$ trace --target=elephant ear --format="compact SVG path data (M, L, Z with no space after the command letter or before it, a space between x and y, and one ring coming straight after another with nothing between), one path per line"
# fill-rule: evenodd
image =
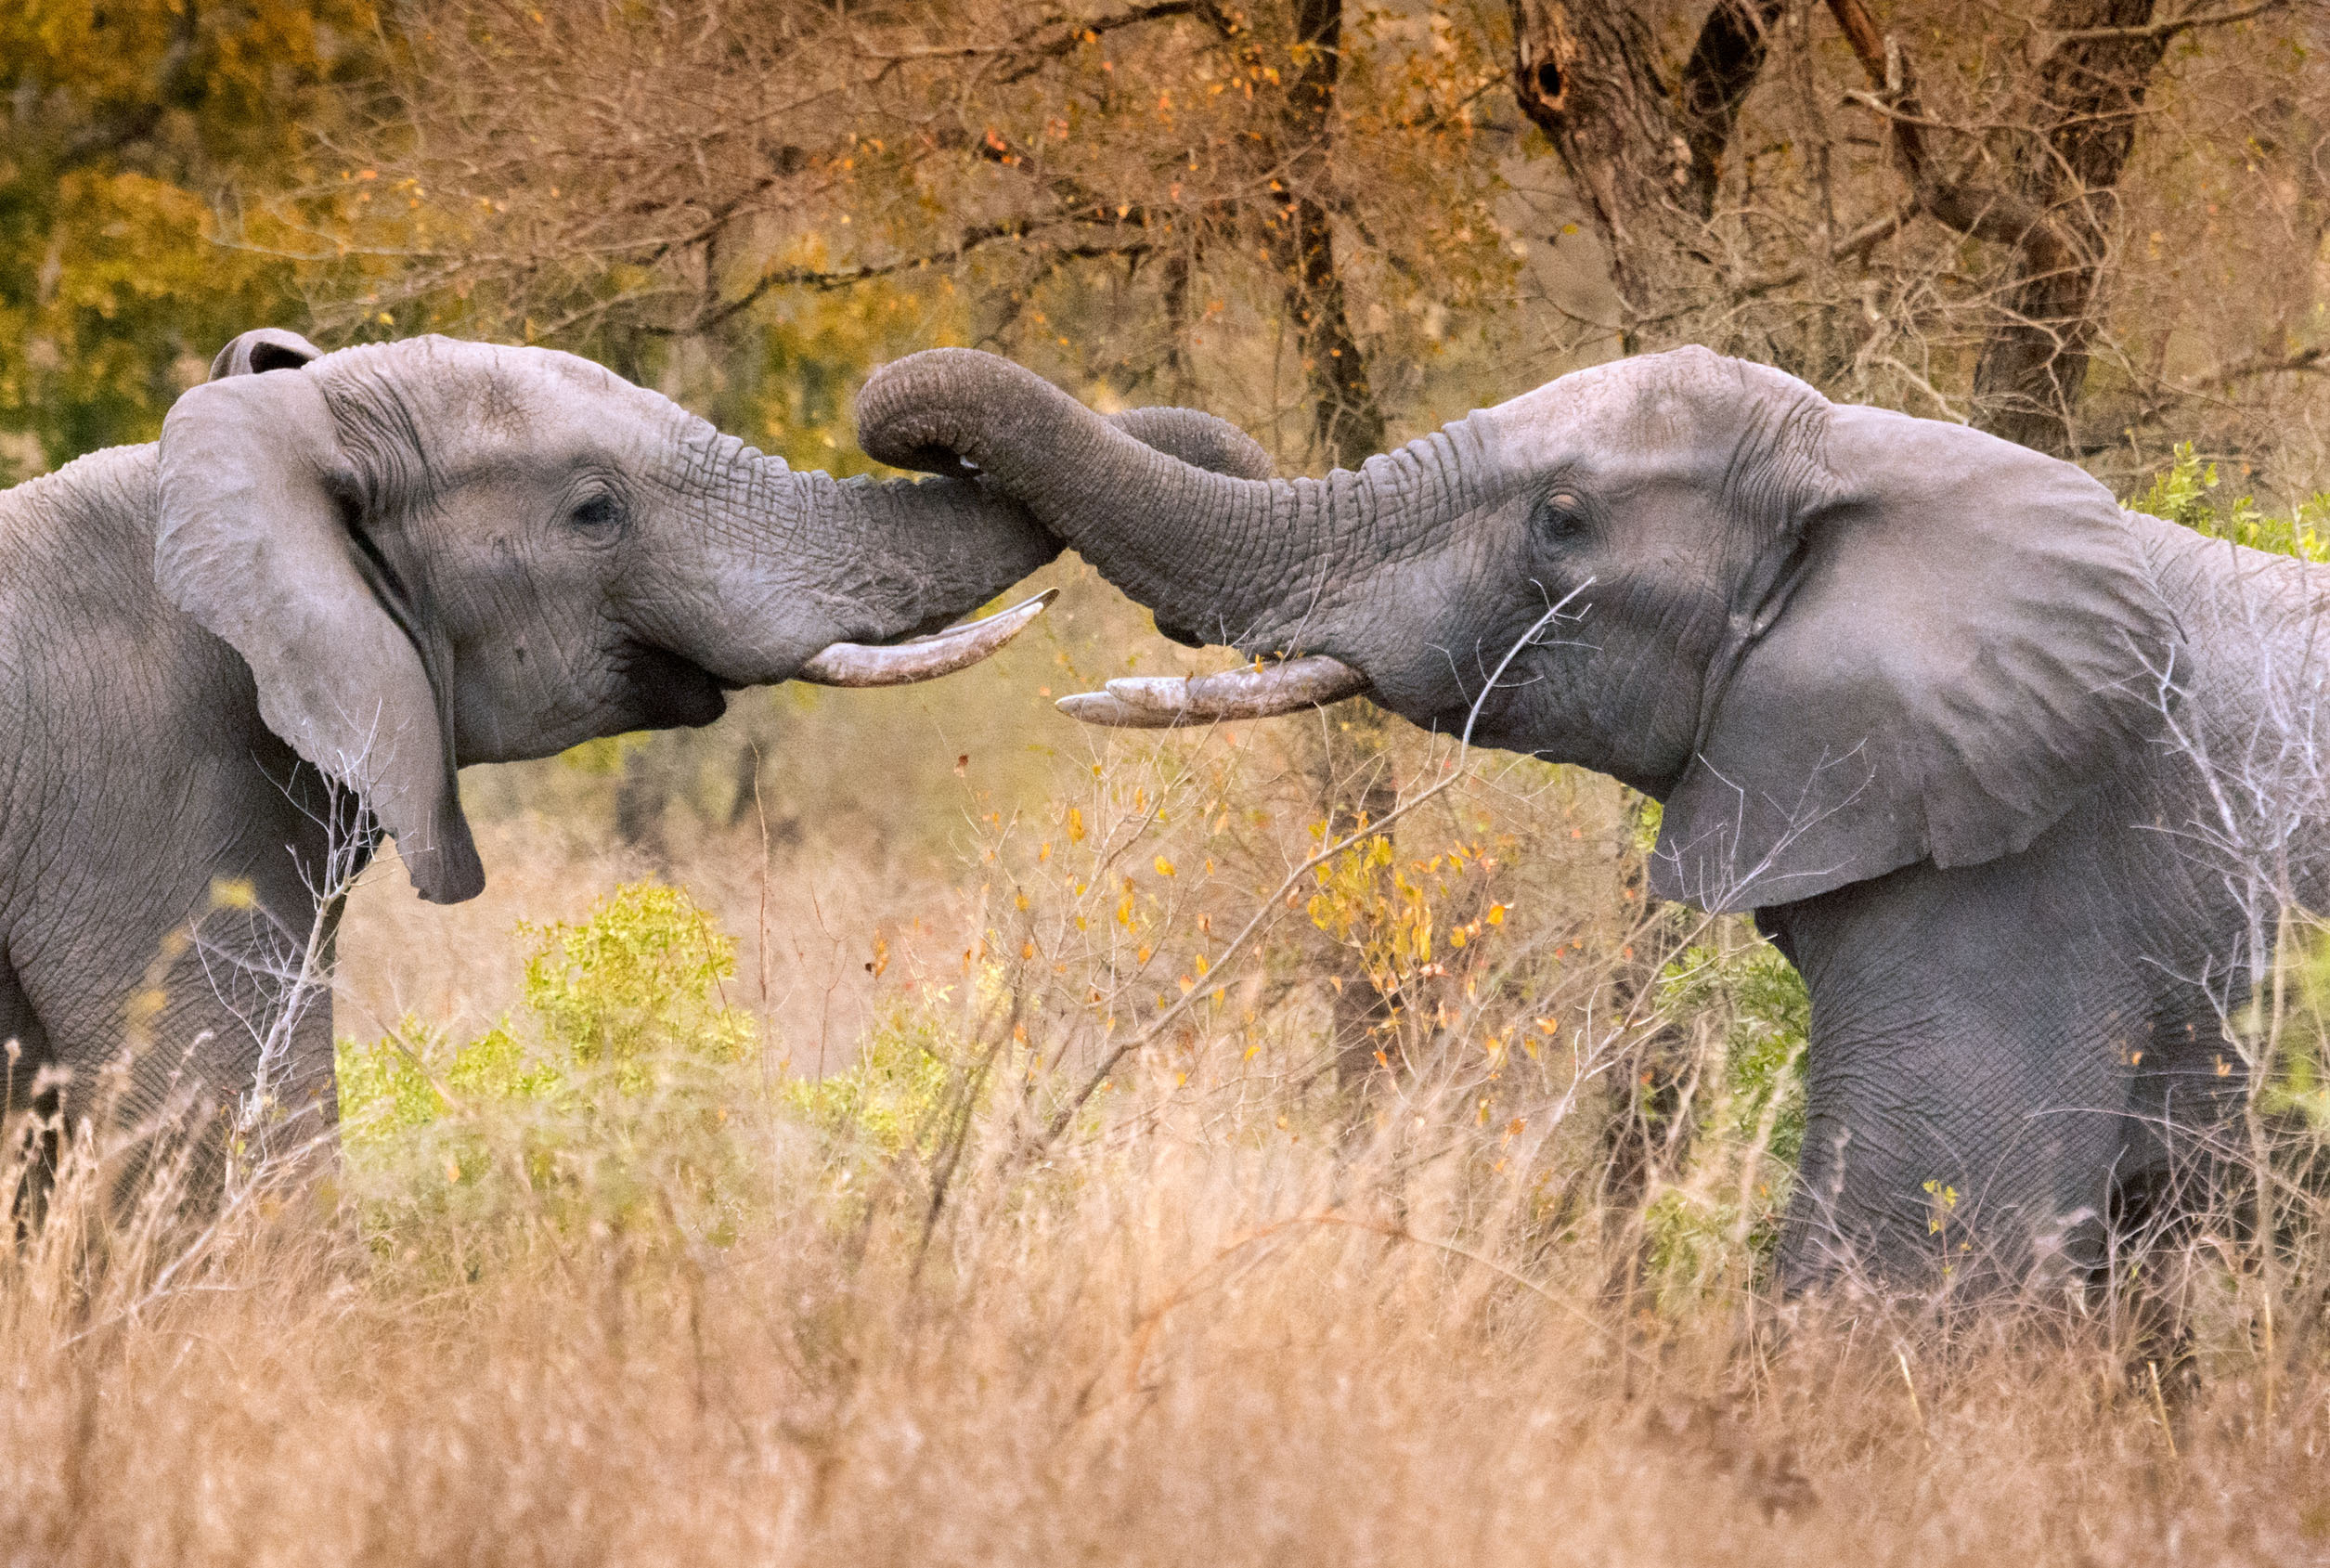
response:
M356 531L361 489L317 380L304 372L232 375L187 391L167 414L161 441L155 574L164 596L240 653L255 677L261 716L301 757L356 792L397 844L417 889L433 902L462 901L483 889L483 871L458 798L449 730L415 641L388 607L399 595L363 557Z
M1927 859L1948 869L2022 851L2100 780L2155 745L2175 698L2182 636L2113 496L2079 469L1972 429L1863 408L1829 408L1804 495L1733 611L1729 646L1711 672L1696 757L1667 800L1650 876L1656 892L1717 911L1738 911L1806 898Z
M208 379L214 382L230 376L257 373L284 369L296 369L321 356L321 351L299 334L282 329L267 328L244 331L223 347L211 364Z

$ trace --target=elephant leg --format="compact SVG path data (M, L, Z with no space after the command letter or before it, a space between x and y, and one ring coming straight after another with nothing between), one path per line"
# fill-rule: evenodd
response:
M197 1192L214 1189L233 1134L248 1156L310 1145L335 1125L328 927L299 916L297 899L285 899L291 910L277 916L259 900L237 900L214 907L160 935L130 928L94 930L89 923L59 920L51 929L71 931L78 940L34 948L20 964L22 989L46 1027L50 1060L62 1071L59 1110L68 1132L88 1124L126 1139L124 1178L157 1166L168 1150L191 1152L190 1182ZM135 985L93 994L81 983L89 973L136 977Z
M0 1050L5 1050L5 1060L0 1062L0 1111L17 1111L32 1104L41 1070L51 1059L47 1035L11 965L0 954Z
M2060 869L2002 862L1946 873L1925 864L1769 913L1806 978L1813 1000L1804 1158L1781 1238L1780 1282L1792 1291L1848 1273L1868 1273L1891 1285L1990 1289L2008 1281L2069 1282L2100 1261L2114 1178L2126 1143L2133 1043L2145 1033L2145 1008L2118 957L2065 890Z
M53 1064L47 1035L12 966L0 955L0 1048L6 1055L0 1061L0 1127L6 1127L8 1137L0 1147L0 1186L15 1177L9 1207L18 1225L35 1223L44 1212L56 1154L54 1133L14 1121L17 1113L31 1112L36 1119L53 1108L54 1091L46 1087L43 1070ZM15 1141L19 1135L34 1140L29 1147Z
M2130 1054L2134 1101L2114 1195L2114 1229L2118 1246L2139 1250L2200 1213L2224 1166L2246 1159L2239 1126L2249 1081L2241 1056L2225 1039L2225 1007L2195 984L2179 988L2157 1005L2147 1035ZM2233 992L2246 997L2246 986L2236 986Z

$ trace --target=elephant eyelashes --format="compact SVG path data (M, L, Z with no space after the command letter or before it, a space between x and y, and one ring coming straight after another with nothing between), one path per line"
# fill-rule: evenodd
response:
M570 512L568 520L573 526L585 531L602 532L610 530L619 525L622 519L622 507L614 496L602 492L583 499Z
M1534 526L1544 537L1558 540L1566 540L1584 535L1587 526L1584 509L1577 496L1568 492L1559 492L1539 502L1533 521Z

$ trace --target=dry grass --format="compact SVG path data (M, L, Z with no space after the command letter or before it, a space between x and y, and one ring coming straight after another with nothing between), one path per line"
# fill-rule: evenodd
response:
M291 1170L245 1173L215 1228L181 1219L167 1199L110 1209L87 1141L62 1173L48 1224L0 1259L0 1562L2313 1562L2330 1552L2330 1371L2317 1330L2321 1249L2298 1237L2267 1290L2229 1225L2209 1226L2153 1271L2181 1281L2177 1336L2116 1298L1977 1312L1837 1298L1780 1308L1757 1286L1780 1115L1734 1059L1758 1045L1743 934L1639 909L1627 878L1625 804L1601 784L1493 762L1401 822L1390 867L1331 861L1236 954L1229 938L1318 842L1321 806L1374 766L1429 784L1443 756L1414 737L1374 750L1333 726L1117 745L1094 771L1080 739L1011 780L949 783L960 733L1026 700L1024 668L869 737L840 708L786 721L817 758L929 753L913 797L944 817L762 842L761 813L674 810L670 871L739 941L738 965L706 994L759 1026L759 1049L713 1063L662 1037L631 1088L580 1073L564 1101L457 1093L417 1131L354 1123L344 1169L319 1190ZM641 863L601 848L607 782L545 769L491 810L487 900L432 912L383 876L362 889L345 938L343 1030L369 1040L413 1010L458 1043L508 1013L531 1045L514 920L576 920ZM1324 1042L1337 977L1392 979L1401 1006L1379 1038L1400 1068L1364 1105L1337 1084ZM847 767L818 759L763 776L764 806L824 823L818 787L878 793ZM1613 1175L1643 1070L1681 1096L1650 1122L1639 1180ZM1074 1107L1094 1066L1184 997L1187 1008ZM1431 956L1412 951L1417 909L1434 917ZM1340 898L1363 952L1334 943Z
M421 1281L297 1204L246 1219L173 1289L139 1302L144 1273L122 1259L95 1276L38 1248L9 1278L0 1345L11 1402L0 1441L8 1562L2061 1562L2318 1561L2330 1523L2328 1382L2311 1362L2209 1380L2162 1403L2100 1336L1984 1322L1954 1335L1866 1310L1782 1320L1745 1302L1676 1318L1619 1311L1605 1286L1612 1255L1584 1242L1521 1279L1434 1243L1464 1229L1455 1174L1250 1136L1223 1138L1159 1095L1143 1131L1081 1147L1033 1179L977 1182L926 1262L916 1202L850 1199L791 1131L764 1126L765 1219L721 1249L627 1232L538 1232L469 1279Z

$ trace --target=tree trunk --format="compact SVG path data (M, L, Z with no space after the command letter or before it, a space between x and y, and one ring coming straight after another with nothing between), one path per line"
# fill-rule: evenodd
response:
M1608 255L1613 286L1622 302L1621 338L1629 354L1641 347L1641 326L1699 298L1715 285L1706 237L1725 155L1741 107L1763 65L1770 29L1781 13L1785 0L1720 0L1705 17L1676 92L1661 74L1649 20L1640 7L1612 0L1510 0L1516 46L1515 90L1521 109L1552 141Z
M1273 260L1281 277L1284 305L1294 325L1304 374L1310 385L1314 437L1331 462L1353 469L1387 445L1387 423L1369 382L1364 356L1350 325L1345 290L1336 265L1331 220L1319 197L1332 178L1328 157L1340 63L1342 0L1293 0L1292 19L1299 61L1281 125L1279 161L1288 175L1270 227Z
M2116 188L2134 142L2137 115L2168 40L2165 32L2137 32L2130 35L2067 39L2051 51L2039 68L2031 112L2032 133L2015 164L2021 193L2061 234L2060 261L2044 246L2018 245L2000 323L1985 344L1974 380L1974 422L1996 434L2057 456L2074 453L2096 319L2093 306L2118 212ZM2056 32L2110 29L2144 30L2153 19L2154 0L2051 0L2043 25Z

